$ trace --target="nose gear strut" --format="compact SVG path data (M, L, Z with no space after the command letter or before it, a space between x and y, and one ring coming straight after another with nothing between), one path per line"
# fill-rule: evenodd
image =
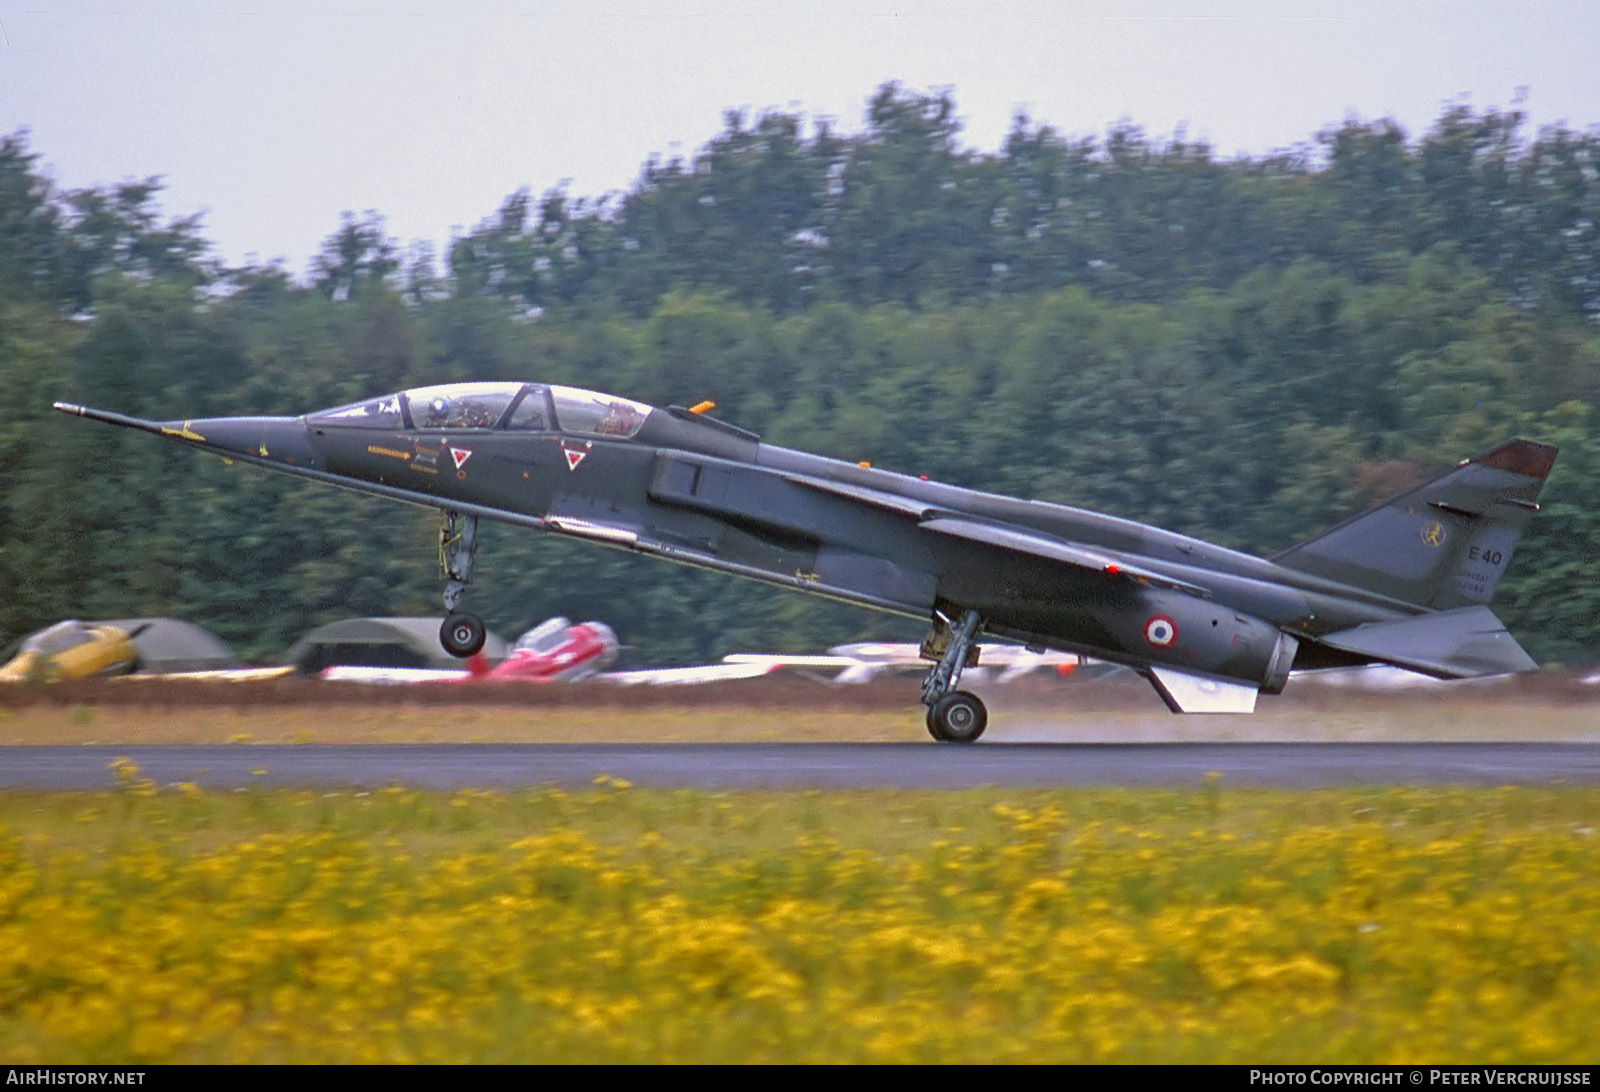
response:
M976 638L983 623L977 611L967 610L954 627L942 616L937 617L933 629L923 644L923 656L937 661L922 685L922 701L927 707L926 722L930 734L939 742L968 743L976 741L987 727L987 712L981 700L970 692L954 689L964 668L978 663Z
M487 637L483 621L475 615L458 609L466 587L470 582L476 543L477 518L445 509L441 514L439 557L441 575L448 578L442 599L448 614L440 630L441 646L457 658L467 658L481 650Z

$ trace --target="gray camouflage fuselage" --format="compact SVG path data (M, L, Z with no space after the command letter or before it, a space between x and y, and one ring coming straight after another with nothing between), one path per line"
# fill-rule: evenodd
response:
M1065 506L984 493L769 445L741 430L694 413L629 405L647 411L626 437L559 428L552 414L540 428L507 428L511 413L478 427L368 427L360 416L228 418L159 424L64 404L63 410L152 431L230 458L393 498L580 538L924 619L977 610L986 631L1034 646L1077 652L1146 670L1155 666L1277 693L1291 669L1386 660L1445 677L1531 667L1509 635L1489 633L1481 616L1537 496L1555 450L1520 440L1270 561L1127 520ZM1406 658L1404 646L1438 644L1443 625L1417 621L1442 612L1473 621L1482 638ZM416 425L410 410L386 424Z

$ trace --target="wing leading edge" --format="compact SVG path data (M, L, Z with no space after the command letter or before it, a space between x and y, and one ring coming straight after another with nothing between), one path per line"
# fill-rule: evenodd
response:
M1032 532L939 514L919 524L922 529L1002 549L1060 562L1104 575L1109 578L1124 577L1155 586L1169 588L1202 598L1210 598L1212 593L1206 588L1156 572L1128 561L1113 553L1090 549L1062 540Z

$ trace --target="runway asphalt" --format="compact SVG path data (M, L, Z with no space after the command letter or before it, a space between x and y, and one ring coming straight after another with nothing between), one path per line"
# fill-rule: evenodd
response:
M273 787L370 788L396 784L432 789L584 786L605 774L641 786L711 790L888 788L947 789L983 786L1197 786L1212 772L1230 786L1305 788L1349 786L1452 785L1480 786L1600 783L1600 743L1198 744L982 744L965 747L924 744L803 744L419 745L0 746L0 789L103 790L114 786L111 761L127 757L160 786L190 781L210 789L236 789L254 784Z

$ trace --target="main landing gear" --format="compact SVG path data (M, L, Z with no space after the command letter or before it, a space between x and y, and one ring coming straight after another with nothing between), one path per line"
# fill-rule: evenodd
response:
M451 656L467 659L482 649L486 638L486 627L476 615L458 610L465 588L470 582L476 543L477 518L446 509L441 515L439 561L442 575L447 578L443 599L448 614L440 630L440 644Z
M941 742L973 743L981 736L987 726L987 711L981 700L970 692L955 689L963 667L977 665L976 636L982 624L977 611L968 610L954 626L940 617L923 645L922 653L925 658L938 660L923 683L922 700L927 707L926 725L933 738Z

